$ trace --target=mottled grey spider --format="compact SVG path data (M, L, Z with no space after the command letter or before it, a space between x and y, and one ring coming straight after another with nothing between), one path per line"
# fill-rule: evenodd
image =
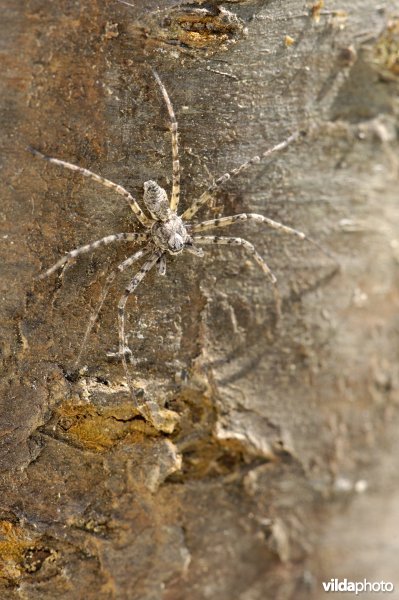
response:
M96 181L126 198L133 212L146 231L142 233L133 233L127 232L110 235L70 251L38 277L41 279L50 275L78 256L114 242L146 242L144 248L138 250L121 263L107 277L97 306L90 318L76 363L78 365L85 344L105 300L111 284L118 272L122 272L140 259L146 257L145 262L126 288L118 303L119 349L117 355L121 357L126 377L138 411L158 429L165 430L171 429L167 413L171 412L159 408L157 404L149 400L139 402L135 394L129 371L126 357L130 352L126 345L125 336L125 309L127 300L150 270L156 265L161 276L166 274L166 254L177 255L186 251L202 257L204 253L200 245L222 245L239 246L249 253L274 285L277 279L251 243L239 237L204 236L195 234L209 229L228 226L238 221L251 220L265 224L274 229L314 243L321 251L330 256L321 246L302 232L259 214L243 213L214 219L192 224L188 222L205 203L209 201L217 188L228 180L277 151L282 150L299 137L300 131L290 135L287 139L264 152L259 156L255 156L229 172L216 179L181 215L177 214L180 196L180 169L178 145L177 123L172 105L166 89L157 73L152 70L155 79L160 89L169 114L172 143L172 156L173 160L171 197L169 202L167 192L154 181L150 180L144 183L143 201L151 217L147 216L140 207L133 196L123 187L88 170L65 161L47 156L35 149L29 148L32 153L49 162L79 173Z

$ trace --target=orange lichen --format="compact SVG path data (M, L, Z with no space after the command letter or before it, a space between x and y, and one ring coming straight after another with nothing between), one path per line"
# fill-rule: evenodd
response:
M136 418L137 414L131 402L126 403L116 409L115 406L101 408L101 412L91 404L85 403L64 402L58 409L58 429L61 434L66 436L76 443L88 449L99 452L103 452L117 444L119 440L124 439L138 432L154 435L155 431L153 427Z
M373 49L373 57L374 63L382 76L388 79L397 78L399 75L399 17L390 21L384 31L379 37Z
M288 35L286 35L284 39L284 42L286 47L290 47L290 46L294 45L295 41L295 39Z
M242 30L242 26L238 18L234 14L222 9L218 9L216 13L203 8L194 10L186 8L171 14L168 21L170 33L176 36L180 42L190 47L203 48L216 45L222 45L230 40L232 40L237 33Z
M228 44L234 43L247 33L243 22L237 15L226 9L213 6L193 6L189 4L170 8L165 13L160 16L158 11L151 14L139 24L137 23L132 27L136 34L138 30L145 34L146 39L168 44L181 49L207 50L212 51L219 49L225 49Z
M4 579L8 581L18 581L24 573L33 573L40 569L45 560L52 556L53 560L56 553L52 550L42 545L40 539L35 539L29 532L25 530L17 523L7 520L0 520L0 579Z
M312 5L310 9L310 13L312 18L315 22L319 22L320 18L320 14L322 9L324 6L324 0L319 0Z
M31 540L25 536L20 527L12 522L4 520L0 522L0 578L15 580L21 576L23 570L22 565L25 550L32 544Z

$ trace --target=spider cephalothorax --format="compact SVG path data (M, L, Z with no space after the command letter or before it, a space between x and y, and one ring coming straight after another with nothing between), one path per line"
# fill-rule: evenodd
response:
M203 256L203 251L195 247L191 236L189 235L182 218L174 211L170 210L167 192L154 181L150 180L144 183L144 189L143 202L155 220L151 229L151 233L153 241L160 250L165 251L173 255L179 254L185 249L199 256Z
M199 223L187 223L210 198L221 184L278 150L282 150L299 137L300 132L296 132L279 144L257 156L248 160L238 167L216 179L181 215L177 214L180 196L180 168L178 150L177 123L172 105L166 90L157 73L153 71L154 77L161 91L169 114L172 139L172 154L173 160L171 197L169 202L167 192L154 181L150 180L144 183L144 191L143 202L150 215L145 214L135 199L125 188L86 169L65 161L49 157L36 150L29 148L33 153L50 162L86 176L113 190L125 198L144 229L142 233L124 232L110 235L70 251L40 276L42 278L51 274L77 256L91 251L101 246L116 242L145 242L144 247L136 251L121 263L108 275L96 309L90 318L76 363L78 364L87 339L104 302L111 284L117 274L122 272L141 259L145 259L139 271L135 274L126 288L118 303L119 339L119 348L118 355L122 359L128 384L132 392L138 411L158 429L170 432L170 423L164 414L169 412L159 408L154 402L146 400L139 402L135 396L125 354L130 353L125 340L125 309L127 300L148 272L157 264L159 274L165 275L166 269L166 254L177 255L186 250L198 256L203 256L202 245L231 246L238 246L250 254L268 277L272 284L276 284L276 278L264 260L256 251L251 243L239 237L195 235L206 230L227 226L239 221L249 220L265 224L275 230L310 241L329 256L332 256L302 232L259 214L245 213L210 220Z
M203 251L200 249L194 246L193 238L189 235L181 217L173 213L172 213L167 221L158 221L154 223L151 231L154 243L162 250L168 252L173 255L180 254L183 250L187 250L199 256L203 256Z

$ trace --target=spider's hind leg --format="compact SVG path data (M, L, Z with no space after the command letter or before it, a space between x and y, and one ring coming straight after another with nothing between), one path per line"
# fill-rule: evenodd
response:
M37 279L42 279L50 275L67 263L81 255L92 251L101 246L108 245L115 242L137 242L144 241L148 238L148 234L124 233L120 233L107 236L86 245L84 245L70 251L60 259L51 267L42 273L38 275Z
M29 146L26 148L34 155L39 157L51 163L78 173L99 183L105 187L109 188L125 198L130 206L131 209L143 226L147 228L152 226L153 221L147 217L138 204L134 197L123 187L89 170L68 162L48 156Z
M254 156L239 166L224 174L215 180L202 194L198 199L193 202L191 206L186 209L181 216L186 221L191 219L197 212L200 208L212 198L215 191L222 185L233 177L237 176L242 172L278 151L285 149L288 145L297 140L300 135L299 130L289 136L286 140L265 151L261 155Z
M180 196L180 168L178 144L178 126L173 107L166 89L156 71L152 69L153 75L160 89L168 111L170 122L170 128L172 140L172 192L170 202L170 209L175 212L178 207Z

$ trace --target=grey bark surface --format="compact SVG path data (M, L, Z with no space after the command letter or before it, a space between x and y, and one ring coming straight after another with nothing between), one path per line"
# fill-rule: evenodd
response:
M78 598L152 600L246 600L323 598L321 581L337 578L399 581L397 573L398 479L398 260L398 124L399 28L395 1L325 3L324 9L299 0L184 4L136 1L133 8L113 2L3 1L1 110L2 190L0 212L1 273L0 522L0 598ZM203 260L188 254L168 260L166 279L150 273L129 304L128 341L133 354L132 376L142 395L179 414L180 420L170 436L156 431L135 412L120 363L107 360L107 352L117 350L117 303L129 276L114 284L83 356L79 372L73 368L87 322L109 270L127 256L130 248L114 246L83 257L67 269L40 282L33 278L70 249L111 233L141 230L123 199L92 182L37 159L25 150L26 145L87 168L127 187L140 201L143 182L152 178L169 190L172 172L167 112L148 67L155 66L172 99L179 126L182 173L182 206L186 207L218 176L303 128L306 137L222 187L200 218L255 211L306 232L337 256L340 268L309 243L276 234L257 224L236 224L228 231L252 241L276 274L282 299L281 318L277 320L273 293L261 270L237 249L207 249Z

